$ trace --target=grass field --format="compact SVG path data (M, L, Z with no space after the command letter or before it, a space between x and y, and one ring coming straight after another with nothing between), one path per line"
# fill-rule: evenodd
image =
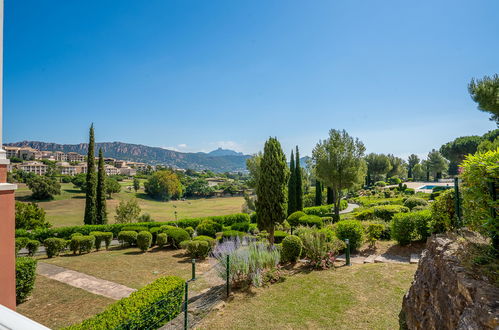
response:
M339 268L334 270L306 272L287 277L283 282L272 285L266 288L254 289L250 292L236 293L233 299L221 310L211 312L197 328L202 329L355 329L399 329L398 314L401 308L402 297L409 287L417 266L400 264L366 264Z
M115 209L121 199L128 199L136 197L143 213L149 213L155 221L167 221L175 219L175 211L178 219L194 217L231 214L241 212L241 208L244 202L243 197L228 197L218 198L196 199L181 201L160 202L151 199L144 193L142 189L137 192L129 191L126 187L132 185L131 181L120 182L123 188L121 192L113 195L113 199L107 200L108 218L110 223L114 223ZM48 221L56 227L75 225L83 225L83 219L85 200L84 194L69 183L62 183L61 195L56 195L54 200L37 202L46 212ZM16 192L16 199L22 201L30 201L31 192L24 184L20 184L19 188Z
M81 289L38 275L36 279L34 290L31 297L25 302L16 307L17 312L22 314L50 328L56 329L80 322L104 310L107 305L115 301L114 300L98 295L93 294Z

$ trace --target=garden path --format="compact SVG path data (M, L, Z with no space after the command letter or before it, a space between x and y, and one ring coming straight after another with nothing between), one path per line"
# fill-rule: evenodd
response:
M360 207L360 205L351 203L348 203L348 204L347 208L339 212L341 214L349 213L353 211L356 208Z
M41 262L38 262L37 269L37 274L45 276L49 278L69 285L75 287L80 288L89 292L117 300L127 297L136 290L120 284L98 278L82 273L71 270L61 267Z

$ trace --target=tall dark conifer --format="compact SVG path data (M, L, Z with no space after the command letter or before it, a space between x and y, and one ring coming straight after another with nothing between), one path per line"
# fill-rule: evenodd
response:
M296 146L296 151L295 155L296 159L295 164L295 181L296 189L295 193L296 199L296 211L302 211L303 209L303 195L302 174L302 170L301 170L299 154L298 146Z
M84 224L94 224L96 220L96 216L97 212L96 207L96 192L97 180L95 170L95 159L94 150L95 146L94 135L94 128L92 123L90 128L89 137L89 141L87 159L87 165L86 188L86 200L84 218Z
M295 161L293 151L291 152L290 165L290 174L288 184L288 205L287 211L288 216L297 210L296 205L296 180L295 165Z
M327 187L327 205L333 204L334 202L334 191L329 187Z
M322 204L322 192L323 188L321 183L319 182L321 181L316 180L315 189L315 206L321 206Z
M105 166L102 150L103 149L99 149L98 171L97 176L96 201L96 224L106 224L107 222L106 195L106 188L105 183L106 179Z

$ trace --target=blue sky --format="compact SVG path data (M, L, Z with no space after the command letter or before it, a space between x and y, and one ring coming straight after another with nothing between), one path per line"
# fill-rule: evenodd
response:
M298 144L303 154L309 154L318 140L327 137L329 128L344 129L364 142L369 152L393 153L402 156L414 153L422 155L457 136L479 134L495 128L486 113L479 112L466 91L471 78L499 72L498 1L384 1L284 1L150 0L146 1L114 0L58 1L52 0L5 0L4 93L4 141L37 140L62 143L85 143L90 122L95 122L97 141L118 141L173 148L183 151L209 151L220 146L251 153L261 150L268 136L278 136L286 152Z

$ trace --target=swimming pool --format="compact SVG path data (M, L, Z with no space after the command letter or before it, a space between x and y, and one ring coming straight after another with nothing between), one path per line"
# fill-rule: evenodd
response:
M420 187L417 189L422 189L431 190L435 187L437 187L437 185L427 185Z

